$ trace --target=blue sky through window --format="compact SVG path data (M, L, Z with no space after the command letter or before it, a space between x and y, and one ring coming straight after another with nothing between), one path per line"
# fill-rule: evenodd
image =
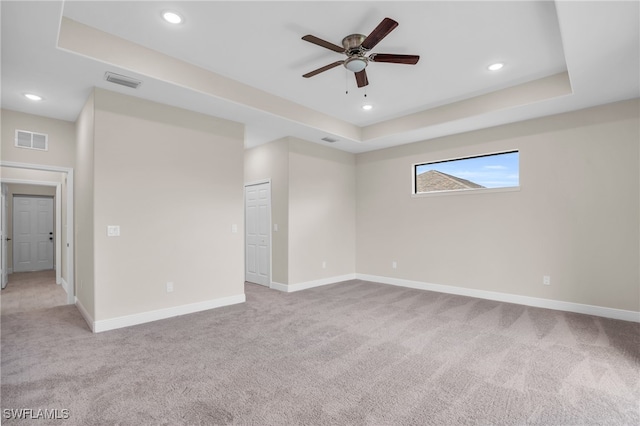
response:
M495 154L477 157L453 160L449 161L420 165L416 166L416 174L419 175L430 170L434 170L460 178L465 179L488 188L512 187L519 186L519 152L508 152L510 153Z

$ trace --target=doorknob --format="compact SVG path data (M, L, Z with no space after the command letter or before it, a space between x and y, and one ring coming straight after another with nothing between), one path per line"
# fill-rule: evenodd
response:
M8 237L7 236L6 241L11 241L12 239Z

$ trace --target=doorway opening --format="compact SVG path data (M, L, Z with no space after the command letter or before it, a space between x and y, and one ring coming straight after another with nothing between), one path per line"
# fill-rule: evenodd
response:
M18 184L55 187L55 226L54 237L55 282L63 287L66 293L66 304L75 304L75 287L74 283L75 269L74 263L73 200L74 192L73 169L64 167L0 161L0 166L3 171L1 180L2 184L2 232L1 256L2 260L2 279L3 289L7 284L8 280L9 266L7 259L9 250L7 246L6 211L8 202L7 197L7 184Z

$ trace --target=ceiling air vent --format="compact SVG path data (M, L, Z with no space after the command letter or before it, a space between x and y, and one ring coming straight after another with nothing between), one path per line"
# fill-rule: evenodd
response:
M124 86L136 89L142 84L142 81L126 76L110 72L106 72L104 77L106 81L107 81Z
M48 135L46 134L39 133L22 130L16 130L15 135L15 146L22 148L38 150L47 151L48 149Z
M334 143L338 141L339 140L331 137L325 137L320 140L322 140L329 143Z

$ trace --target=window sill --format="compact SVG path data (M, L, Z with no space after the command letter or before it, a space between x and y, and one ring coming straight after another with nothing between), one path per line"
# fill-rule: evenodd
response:
M468 194L483 194L492 193L515 192L520 191L520 186L515 187L495 188L478 188L472 189L450 190L437 191L421 193L412 194L411 197L414 198L423 198L445 196Z

